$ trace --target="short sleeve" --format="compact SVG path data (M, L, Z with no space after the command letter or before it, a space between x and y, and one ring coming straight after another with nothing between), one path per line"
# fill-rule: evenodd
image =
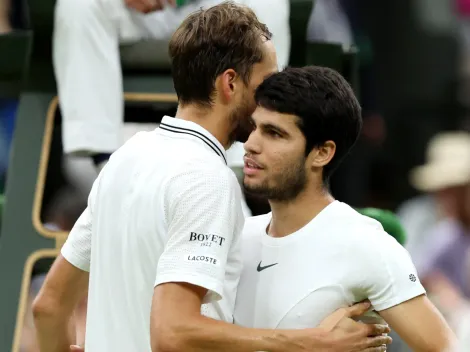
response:
M363 266L363 280L366 297L370 300L375 310L379 311L387 309L421 295L426 293L418 277L417 271L408 252L397 241L382 230L376 230L377 233L370 234L370 236L365 236L369 244L364 247L367 251L362 251L361 257L364 259Z
M209 290L205 302L220 299L223 295L223 290L227 260L232 246L238 241L244 222L241 206L240 190L235 177L227 167L221 170L186 170L168 181L165 198L165 211L168 229L168 240L158 263L155 286L168 282L184 282L199 286Z
M92 210L95 199L98 186L101 177L99 176L94 182L88 198L88 203L86 208L77 220L69 234L67 239L61 250L62 256L70 263L76 267L84 271L90 271L91 252L92 232Z
M92 218L90 209L88 206L77 220L61 250L62 256L70 263L76 267L84 271L90 271L91 248L92 226Z

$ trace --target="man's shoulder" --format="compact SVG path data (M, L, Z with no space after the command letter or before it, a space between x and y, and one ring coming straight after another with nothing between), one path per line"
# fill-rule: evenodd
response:
M361 214L353 208L348 205L344 203L339 202L336 206L328 219L333 228L342 233L347 229L348 236L346 237L351 238L350 234L354 234L366 232L366 233L383 231L383 227L378 221L367 216Z
M192 201L197 202L207 201L217 199L234 200L235 205L240 203L240 213L241 211L241 190L233 171L224 165L218 165L202 164L195 160L184 159L171 166L165 171L162 186L165 191L165 196L167 200L192 197Z
M221 157L204 146L191 140L185 139L171 140L173 139L166 139L163 135L161 140L159 140L158 147L161 150L156 150L156 158L165 163L165 167L162 171L166 171L170 174L205 174L209 175L216 174L229 177L231 170Z
M199 165L207 167L212 167L219 168L217 167L227 166L226 157L222 158L220 154L215 152L212 147L208 149L207 145L198 142L192 139L182 138L169 138L165 135L161 135L157 133L157 138L162 152L171 157L169 159L178 162L184 162L190 165Z
M166 163L172 169L177 169L185 166L189 170L200 168L208 169L226 166L221 157L201 144L197 143L190 139L173 139L159 133L159 129L152 131L141 131L137 133L126 142L120 149L136 152L143 154L151 155L154 160Z
M379 247L387 246L394 242L398 243L393 237L386 233L381 223L374 219L361 214L351 207L343 203L341 203L333 216L335 220L330 219L332 227L332 232L341 239L342 243L347 244L355 248L368 251L371 250L375 250Z
M193 159L183 158L167 171L170 178L178 178L186 180L187 182L202 183L200 184L207 183L214 184L214 186L228 184L231 186L238 185L237 179L232 170L225 165L212 163L204 162L204 159Z

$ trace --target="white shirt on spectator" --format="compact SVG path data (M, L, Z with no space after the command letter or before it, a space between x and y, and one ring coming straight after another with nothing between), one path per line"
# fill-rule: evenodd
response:
M62 249L62 254L72 265L91 273L88 298L87 335L85 348L87 352L104 351L150 351L150 311L154 286L170 282L185 282L206 288L208 292L202 311L204 315L232 323L236 290L241 270L239 240L244 221L241 206L241 192L235 176L226 164L226 153L221 144L207 131L197 124L165 116L156 131L138 133L114 154L95 182L89 197L88 206L75 225Z

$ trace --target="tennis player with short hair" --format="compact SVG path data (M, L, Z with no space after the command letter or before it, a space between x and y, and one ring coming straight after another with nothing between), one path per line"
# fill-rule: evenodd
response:
M364 321L386 321L415 352L453 351L455 337L447 324L426 296L410 257L401 245L384 231L380 223L359 213L346 204L334 199L328 189L329 177L356 142L362 126L361 109L350 86L340 74L331 69L313 66L302 68L290 68L269 77L258 87L255 97L258 107L253 115L254 130L245 144L244 186L248 192L268 198L271 208L271 213L247 219L242 239L243 271L238 289L235 316L236 323L247 327L279 329L304 328L315 327L340 307L346 307L366 299L370 300L375 311L360 318Z

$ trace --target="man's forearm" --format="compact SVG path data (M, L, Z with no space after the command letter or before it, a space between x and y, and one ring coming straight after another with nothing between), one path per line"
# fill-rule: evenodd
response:
M50 270L41 289L33 303L33 314L36 327L41 352L58 352L69 351L72 333L70 324L73 323L72 316L75 308L81 298L83 298L87 290L89 273L81 270L70 263L61 255L59 255Z
M69 352L70 341L69 318L58 314L44 313L35 313L35 324L37 333L37 337L39 345L39 350L42 352Z
M85 342L86 328L87 306L88 295L86 295L79 303L75 309L74 314L74 321L75 325L74 329L75 335L75 340L72 342L78 345L84 346Z
M420 352L449 352L453 351L456 344L456 339L454 334L441 314L430 301L426 296L422 295L380 312L380 314L390 326L407 344L413 351Z
M156 346L154 350L171 351L200 352L217 352L221 351L228 352L250 352L257 351L282 352L292 350L298 350L304 343L305 330L282 330L260 329L250 329L200 316L191 321L190 319L185 323L180 324L171 331L172 338L167 340L170 345L162 346ZM326 333L324 330L320 329L309 329L308 333L309 335L308 345L309 349L317 347L316 351L320 351L325 347Z

